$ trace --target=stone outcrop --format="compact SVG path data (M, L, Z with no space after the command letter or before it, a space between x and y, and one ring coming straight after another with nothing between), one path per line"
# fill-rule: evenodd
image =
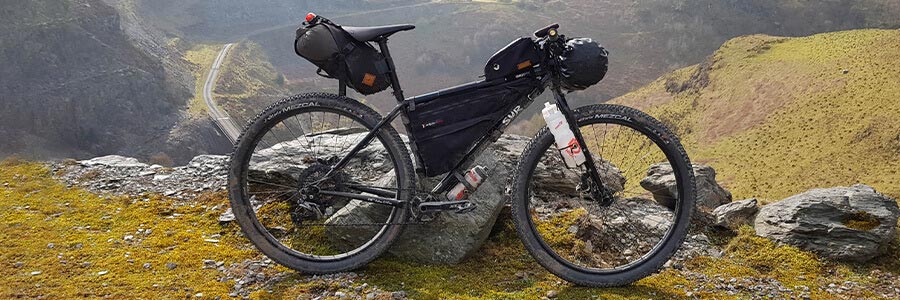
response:
M715 225L718 226L735 230L744 225L751 225L759 209L757 205L758 203L757 199L753 198L744 200L733 202L719 206L713 212L715 219Z
M695 220L704 220L704 222L711 222L713 210L721 205L731 202L732 196L730 192L725 189L716 182L716 172L711 166L694 164L693 169L695 177L696 188L695 192L696 200ZM670 164L665 163L651 165L647 173L647 177L643 179L640 183L643 188L653 193L653 197L659 204L670 208L674 208L675 200L677 195L675 174Z
M873 188L863 185L855 185L851 187L840 187L824 189L814 189L762 207L754 222L757 235L817 253L827 258L849 261L866 261L882 254L886 245L894 238L900 210L896 200L876 192Z

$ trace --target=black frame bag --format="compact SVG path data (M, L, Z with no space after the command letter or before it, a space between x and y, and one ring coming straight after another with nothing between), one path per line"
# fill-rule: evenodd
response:
M297 30L294 47L295 53L311 62L320 69L316 72L324 77L337 79L346 83L351 88L365 95L373 94L384 90L391 86L391 79L386 59L381 53L368 43L355 40L338 25L325 20L302 27Z
M451 171L465 156L468 151L481 139L487 136L504 117L518 104L523 97L527 97L541 83L532 77L525 77L496 84L453 92L416 103L415 109L407 113L417 150L424 167L426 176L436 176Z

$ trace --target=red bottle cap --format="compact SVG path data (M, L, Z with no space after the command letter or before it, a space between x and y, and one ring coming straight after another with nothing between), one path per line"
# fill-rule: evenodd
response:
M308 13L306 17L306 21L309 22L313 20L316 16L317 15L311 12L309 13Z

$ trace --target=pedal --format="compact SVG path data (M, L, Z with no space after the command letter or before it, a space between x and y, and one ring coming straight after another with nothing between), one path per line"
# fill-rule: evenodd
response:
M421 203L419 206L419 210L423 213L428 213L448 211L455 211L458 213L462 213L470 211L474 209L475 205L469 201L462 200L464 201L442 201Z

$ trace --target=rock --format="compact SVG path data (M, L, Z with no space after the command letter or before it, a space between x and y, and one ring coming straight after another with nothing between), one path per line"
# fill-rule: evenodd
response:
M759 209L757 205L758 201L754 198L745 200L738 201L722 205L718 207L712 212L715 217L715 225L722 227L728 228L736 231L740 226L752 224L755 216Z
M391 293L392 298L395 299L406 299L407 297L407 293L404 291L398 291Z
M170 270L174 270L177 266L177 264L173 262L169 262L165 264L166 268Z
M144 263L143 266L144 269L150 269L152 265L150 264L152 263L147 262L149 263Z
M476 160L475 164L483 166L488 170L488 180L467 199L476 205L473 211L462 214L447 212L439 214L436 219L425 224L409 225L388 251L402 259L425 263L453 264L461 261L468 255L478 250L486 239L506 201L505 190L510 173L518 156L500 155L505 152L520 152L527 139L514 136L504 136L480 157ZM384 206L358 201L352 201L336 213L326 222L343 224L374 222L383 222L389 212ZM356 227L326 227L334 241L346 245L360 245L362 241L357 238L367 239L374 235L375 226L371 229ZM441 178L423 178L420 183L420 189L431 189ZM389 171L383 180L393 180L393 171ZM391 181L387 184L395 184Z
M218 217L218 221L222 223L226 223L231 222L235 220L235 216L230 206L229 208Z
M125 157L117 155L109 155L107 156L99 157L87 160L77 162L82 166L91 167L101 166L106 167L131 168L145 168L149 167L149 165L139 162L139 160L135 158Z
M851 187L840 187L824 189L814 189L762 207L754 222L757 234L781 243L793 245L832 259L863 262L882 254L886 246L895 236L900 210L895 200L879 193L869 186L855 185Z
M29 274L32 276L36 276L42 274L42 271L33 271Z
M732 194L719 185L716 181L716 171L710 166L694 164L693 169L695 177L696 189L696 208L695 219L712 219L712 211L721 205L732 202ZM662 205L670 208L674 208L674 201L676 198L676 179L671 165L667 163L653 164L647 172L647 177L640 181L640 185L645 189L651 192L655 200Z
M549 298L556 298L558 295L558 291L554 290L550 290L547 294L546 296Z
M103 270L105 271L100 271L96 274L99 276L102 276L107 274L110 272L107 270Z

